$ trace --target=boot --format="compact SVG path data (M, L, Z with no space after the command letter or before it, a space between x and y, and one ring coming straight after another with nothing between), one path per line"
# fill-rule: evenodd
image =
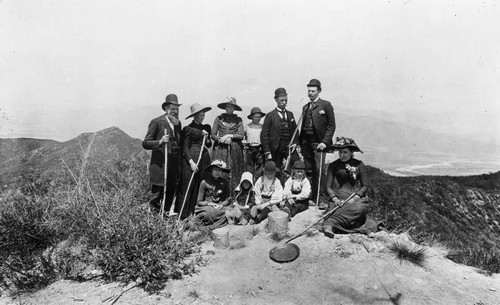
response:
M332 228L332 226L328 225L324 225L322 229L322 230L325 235L326 236L330 238L334 238L334 234Z

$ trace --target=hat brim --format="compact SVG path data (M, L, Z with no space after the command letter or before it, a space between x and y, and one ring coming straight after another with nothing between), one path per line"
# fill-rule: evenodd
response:
M278 94L280 95L275 95L274 98L277 98L283 96L288 96L288 94Z
M348 148L352 151L355 152L359 152L363 153L363 152L359 147L352 145L348 145L338 146L334 145L332 146L333 150L340 150L344 148Z
M219 103L217 106L218 108L226 110L224 109L226 109L226 105L229 104L234 106L236 111L242 111L242 108L238 105L232 103L226 102L222 102L224 103Z
M273 173L277 173L281 171L279 170L281 169L277 168L273 171L269 171L264 168L263 170L264 172Z
M222 171L228 173L230 172L230 169L223 168L219 166L215 165L211 165L209 166L204 170L209 171L210 171L214 168L218 168Z
M262 115L262 118L267 114L263 112L254 112L247 116L248 119L253 119L253 115L259 113Z
M183 105L181 104L180 104L173 102L164 102L161 107L163 111L164 109L167 105L172 104L179 106Z
M185 118L186 120L192 117L201 112L207 112L211 110L213 108L209 107L205 107L191 114Z

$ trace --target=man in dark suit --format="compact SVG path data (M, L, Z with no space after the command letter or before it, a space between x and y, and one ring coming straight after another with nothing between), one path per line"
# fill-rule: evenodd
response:
M316 79L312 79L307 85L310 102L303 106L302 113L303 118L300 135L300 141L302 153L308 174L311 178L312 184L312 198L316 200L318 193L318 184L320 167L324 161L323 150L332 145L332 138L336 128L334 112L331 102L318 98L321 91L321 85L320 81ZM321 202L320 208L324 210L327 206L327 202ZM324 183L325 178L323 180L320 193L325 190Z
M297 125L292 112L287 110L286 111L287 101L287 91L283 88L276 89L274 98L276 102L277 107L266 115L261 132L261 142L266 161L270 160L274 161L276 165L279 169L283 169L283 161L288 157L289 151L289 145ZM299 142L296 135L291 145L297 146Z
M165 212L169 211L174 199L180 174L181 155L180 151L181 145L181 124L178 118L179 108L178 97L174 94L168 94L161 108L167 113L152 120L149 125L148 130L142 145L145 150L152 150L151 159L149 168L151 188L153 194L153 198L150 202L151 209L155 211L159 211L163 197L164 179L165 147L167 147L167 152L168 156L167 163L167 185L165 197Z

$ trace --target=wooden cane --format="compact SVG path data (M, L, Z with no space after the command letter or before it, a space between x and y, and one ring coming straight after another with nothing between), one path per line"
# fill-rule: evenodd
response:
M302 112L297 123L297 125L292 136L288 146L289 147L289 154L286 160L284 170L287 171L287 170L290 165L291 160L291 156L293 152L293 149L290 148L291 147L301 125L302 124L303 116L304 113ZM301 103L303 99L304 98L302 98Z
M164 151L164 157L165 155L164 162L164 181L163 196L162 205L160 210L160 214L163 219L164 216L165 208L166 194L167 176L167 172L168 152L168 146L167 142L165 142ZM167 130L165 127L164 131L164 135L166 135L168 136Z
M323 151L321 151L320 154L320 164L318 181L317 194L316 203L316 207L318 207L319 203L320 192L321 186L321 181L323 165Z
M180 220L188 195L194 176L196 173L194 170L191 176L187 187L186 192L184 195L183 202L179 213L178 220ZM198 167L202 157L203 151L205 147L205 143L207 135L204 134L203 137L202 144L196 165Z

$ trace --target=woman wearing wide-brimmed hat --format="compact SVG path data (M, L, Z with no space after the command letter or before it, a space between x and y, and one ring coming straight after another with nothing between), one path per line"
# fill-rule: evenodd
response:
M242 174L244 172L245 166L242 141L244 137L244 129L242 119L233 112L242 110L240 106L236 104L236 99L232 97L226 99L226 101L217 105L219 109L224 109L226 113L217 116L214 122L212 130L212 138L214 142L212 159L217 159L225 161L231 171L231 175L230 182L231 192L233 192L233 187L237 185Z
M207 124L202 124L205 117L205 113L211 110L211 107L205 107L196 103L190 107L191 113L186 119L193 118L193 121L183 129L183 150L182 185L182 189L184 208L183 206L181 217L183 219L193 214L196 206L199 186L201 182L205 177L203 169L210 165L210 156L207 148L212 147L212 142L210 138L211 132L211 127ZM205 143L202 142L205 137Z
M227 221L224 213L229 209L230 199L230 191L228 181L223 177L230 172L225 162L221 160L215 160L205 169L208 175L201 183L198 192L197 205L195 211L197 218L201 220L205 225L209 225L213 228L219 227L225 225Z
M324 221L323 230L324 234L329 237L333 237L335 233L366 233L378 231L379 224L367 217L367 209L369 205L369 201L366 195L369 184L369 180L363 162L353 157L354 152L362 152L353 139L342 137L337 137L336 141L331 147L339 152L339 159L328 165L326 188L330 200L329 211L339 206L345 200L349 198L352 194L356 194L352 198L339 208L329 217Z

